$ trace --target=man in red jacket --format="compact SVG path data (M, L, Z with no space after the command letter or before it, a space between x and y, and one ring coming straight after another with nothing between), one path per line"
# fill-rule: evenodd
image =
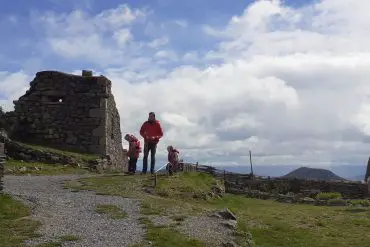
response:
M148 159L149 151L151 152L151 171L152 175L154 173L155 163L155 157L157 145L160 139L163 135L163 131L159 121L155 119L155 113L150 111L148 121L144 122L140 130L140 134L144 139L144 148L143 167L142 174L146 174L147 170L148 163Z

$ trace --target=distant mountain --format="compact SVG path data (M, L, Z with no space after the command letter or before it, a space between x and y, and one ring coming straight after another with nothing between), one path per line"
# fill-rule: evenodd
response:
M347 179L354 181L363 181L364 179L364 175L358 175L356 176L350 177Z
M338 176L329 170L317 168L299 167L301 168L296 169L289 173L281 177L286 178L309 179L316 180L345 180L345 179Z

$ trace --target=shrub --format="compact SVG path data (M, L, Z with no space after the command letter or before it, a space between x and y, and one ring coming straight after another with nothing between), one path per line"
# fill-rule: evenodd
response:
M342 197L341 193L335 192L319 192L321 193L317 194L316 199L321 200L323 200L338 199L342 198Z

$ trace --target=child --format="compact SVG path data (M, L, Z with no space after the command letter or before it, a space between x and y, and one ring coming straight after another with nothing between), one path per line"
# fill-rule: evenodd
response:
M129 165L128 170L129 174L135 174L137 161L141 152L140 141L133 135L126 134L124 139L129 142L129 151L128 149Z
M169 175L174 175L172 174L178 170L179 161L178 154L179 156L179 151L172 146L168 146L167 148L168 154L168 160L169 164L167 168L169 172Z

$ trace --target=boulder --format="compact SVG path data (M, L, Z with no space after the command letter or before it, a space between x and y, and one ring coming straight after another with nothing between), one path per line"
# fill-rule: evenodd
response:
M223 220L222 225L230 229L235 230L237 227L237 221L235 220L230 220L232 219L224 221Z
M218 211L212 214L211 217L222 218L220 219L228 220L232 220L236 221L237 219L235 215L227 208L224 209L219 211Z

